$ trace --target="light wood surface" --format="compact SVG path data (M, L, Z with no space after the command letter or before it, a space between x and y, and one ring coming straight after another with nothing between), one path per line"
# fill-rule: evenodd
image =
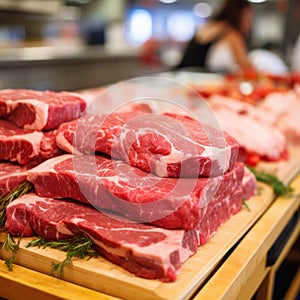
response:
M264 278L256 293L256 300L271 300L273 299L275 279L276 279L276 273L278 269L281 265L299 236L300 228L300 222L298 222L298 225L292 233L274 264L271 268L264 268L269 270L265 277L260 278ZM290 293L290 295L294 289L294 297L287 296L286 300L287 299L294 300L299 289L300 283L293 288L292 286ZM297 285L297 280L300 281L296 274L295 279ZM256 277L253 280L259 281ZM265 263L266 259L264 259L264 266L266 265ZM300 272L300 266L299 269Z
M207 244L200 247L195 255L182 265L177 281L173 283L163 283L157 280L149 280L136 277L119 267L101 258L88 260L75 259L72 265L65 268L63 280L51 278L60 282L68 282L100 292L98 297L102 297L102 293L125 299L170 299L187 299L201 289L198 299L217 299L216 295L223 295L220 291L215 289L215 285L207 284L203 287L204 283L214 274L222 274L217 276L217 282L223 282L220 289L226 285L231 286L231 280L237 284L233 289L239 290L251 272L265 272L258 267L263 258L263 253L269 245L271 245L276 236L284 226L295 207L299 199L294 201L290 199L281 198L272 205L274 196L271 188L263 184L259 184L260 192L258 196L251 198L248 202L251 212L244 209L220 227L217 233ZM10 273L12 278L20 266L43 273L46 277L50 273L51 263L62 261L65 257L65 253L51 249L24 248L24 245L32 239L24 238L21 243L15 266L16 270ZM280 164L280 169L274 162L259 167L274 171L285 181L289 181L299 172L300 160L298 149L292 149L292 156L290 160ZM251 227L256 228L255 224L260 217L267 218L267 227L258 227L249 239L249 232L246 237L248 242L242 249L232 264L223 271L222 264L224 257L229 250L238 243ZM1 248L0 257L7 260L12 254ZM52 295L61 295L61 289L53 286ZM237 281L238 269L247 274ZM266 230L270 230L271 234L264 242L261 238L265 235ZM277 220L278 214L284 212L286 218ZM264 247L256 253L257 243L261 243ZM36 284L29 280L28 284L35 288ZM243 265L250 266L247 270L243 270ZM38 278L41 273L34 273ZM244 245L244 239L239 245ZM71 295L73 289L68 289ZM228 295L233 295L231 290ZM212 285L213 290L209 290ZM300 181L296 184L300 185Z
M118 299L104 294L100 294L92 290L49 276L37 272L17 265L14 266L14 271L10 272L5 265L3 260L0 260L0 295L5 298L14 300L35 299L51 300L58 299L74 299L75 294L77 299L88 300L96 299L103 300L116 300Z
M271 206L261 218L260 220L243 239L236 249L223 265L222 265L195 298L196 300L207 299L237 299L240 294L244 293L243 288L251 278L255 271L263 260L265 265L266 254L291 218L299 208L300 200L300 175L290 184L294 189L294 196L290 198L279 197ZM298 226L294 235L298 237L299 231L299 226Z
M255 197L249 201L251 212L244 209L222 225L216 235L206 244L200 247L195 255L188 260L182 267L176 283L163 283L158 280L149 280L136 277L119 267L100 257L95 259L87 260L78 259L73 261L73 265L65 268L64 275L65 280L102 292L122 298L129 299L138 294L144 299L184 299L190 296L218 265L225 254L241 237L254 223L270 204L273 197L272 190L265 185L261 185L261 192L259 196ZM57 262L62 261L65 257L65 253L52 249L27 248L23 247L33 238L23 238L21 242L19 251L17 255L16 263L20 265L46 274L50 274L51 262ZM9 258L12 254L2 249L0 255L4 259Z

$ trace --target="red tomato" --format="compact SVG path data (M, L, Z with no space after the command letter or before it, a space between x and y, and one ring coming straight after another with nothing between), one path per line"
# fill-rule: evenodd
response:
M260 160L260 158L259 154L255 153L248 153L248 155L246 159L245 163L250 166L256 166Z

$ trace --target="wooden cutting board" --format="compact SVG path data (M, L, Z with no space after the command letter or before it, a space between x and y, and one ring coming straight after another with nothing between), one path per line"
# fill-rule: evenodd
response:
M98 291L118 297L126 299L179 299L186 299L193 295L204 283L219 265L226 254L241 238L265 211L274 199L273 193L271 188L263 184L259 184L259 188L260 192L258 196L251 198L248 202L251 211L244 209L222 225L215 236L211 238L209 242L199 248L196 254L183 264L176 282L172 283L164 283L157 280L149 280L136 277L128 272L100 257L95 259L90 260L80 259L73 260L73 264L64 269L64 280ZM65 257L65 253L52 249L25 248L24 246L33 238L23 238L20 244L20 249L16 258L16 264L50 275L51 263L63 261ZM269 172L270 171L274 172L287 182L291 180L299 171L300 167L300 153L299 148L293 147L290 152L290 160L278 163L266 163L259 166ZM1 248L0 255L1 259L7 259L11 257L11 253ZM3 233L0 238L3 242L4 235Z

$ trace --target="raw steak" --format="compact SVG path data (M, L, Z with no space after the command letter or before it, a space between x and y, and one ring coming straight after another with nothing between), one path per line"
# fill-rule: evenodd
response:
M283 93L272 93L268 95L262 103L261 106L268 114L272 115L273 119L273 125L284 133L288 141L294 144L300 144L300 129L299 125L300 103L300 95L296 90Z
M103 156L83 156L63 155L49 160L29 171L27 179L34 184L36 193L40 196L58 198L70 198L119 213L132 220L155 224L167 228L174 228L195 229L210 208L210 201L220 201L228 196L241 186L244 170L244 164L237 163L232 170L220 176L209 178L161 178L131 166L121 161L112 160Z
M0 160L7 160L13 162L17 162L20 164L26 164L31 160L39 155L40 151L40 144L43 137L43 133L41 132L30 130L20 128L8 121L0 120Z
M172 114L161 114L147 113L140 111L116 112L106 116L85 116L78 120L63 124L58 128L57 145L69 153L77 152L86 153L101 152L124 161L147 172L151 172L161 177L179 177L218 176L233 168L238 154L238 143L231 137L225 133L203 125L188 116Z
M215 110L222 109L226 109L231 111L239 115L246 115L246 116L259 121L260 122L271 124L274 122L274 116L267 112L259 106L256 106L236 99L228 97L216 95L211 95L208 100L208 104Z
M67 239L75 235L83 235L92 239L96 246L98 251L109 260L121 266L125 269L141 277L148 278L157 278L163 281L175 281L180 268L181 263L186 260L197 251L197 239L195 231L173 230L169 230L142 224L134 223L104 214L91 207L78 203L47 198L41 198L34 194L27 194L16 200L9 205L7 209L7 218L6 227L9 233L13 235L31 236L36 234L48 240L56 240Z
M5 90L0 90L0 117L6 117L9 112L8 106L8 102L6 101L16 101L22 99L28 99L36 97L37 93L36 91L23 89L11 90L13 89L7 89Z
M5 160L13 162L17 162L22 165L29 164L31 168L50 158L64 154L64 151L57 147L56 142L56 131L50 131L44 132L25 129L20 128L11 122L0 119L0 160Z
M14 189L17 186L26 180L27 176L28 167L26 166L21 166L17 164L5 162L1 162L0 165L0 197L4 196Z
M223 107L220 106L216 107L212 106L214 112L223 130L224 130L234 137L240 145L240 157L244 156L245 162L254 166L259 160L276 161L288 158L288 151L285 135L275 127L267 122L263 122L254 118L245 111L239 113L229 109L228 105ZM252 159L256 156L255 160Z
M57 137L56 138L58 146L62 149L70 153L83 153L88 154L97 151L105 153L111 156L122 156L119 140L119 132L121 127L128 122L136 117L143 115L148 112L148 107L146 112L142 109L118 112L118 114L114 113L107 115L86 115L79 119L62 124L58 129ZM114 146L114 154L112 151Z
M257 182L254 174L246 167L245 167L243 180L242 183L243 194L243 198L247 200L253 196L257 195Z
M43 137L40 144L40 150L39 154L35 159L31 160L29 164L31 168L38 165L48 159L51 158L61 155L65 154L65 152L57 146L56 141L56 130L52 131L43 132Z
M202 220L199 224L197 228L197 233L199 240L199 245L205 244L217 231L220 226L227 221L230 217L238 212L242 209L242 200L241 202L242 194L242 187L236 189L232 194L224 198L219 201L212 201L209 205L209 209Z
M29 129L40 130L47 130L56 129L61 123L70 121L79 117L80 117L86 108L86 102L78 94L67 92L39 91L29 90L8 89L0 91L0 117L6 117L20 127Z

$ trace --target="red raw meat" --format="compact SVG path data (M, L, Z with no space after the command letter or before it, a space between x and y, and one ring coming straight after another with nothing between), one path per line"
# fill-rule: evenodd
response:
M273 117L273 126L279 130L283 132L288 141L292 144L299 145L300 143L300 128L299 124L300 104L300 94L295 87L295 90L291 90L287 92L283 93L275 92L268 95L265 99L261 104L261 107L265 112Z
M26 164L39 155L40 151L40 144L43 137L43 133L41 132L30 130L20 128L8 121L0 120L0 160L7 160L13 162L17 162L20 164Z
M236 139L240 146L239 160L243 159L248 165L256 165L260 160L271 161L277 161L288 158L288 151L286 138L283 133L270 123L271 117L265 112L248 104L227 98L218 96L214 96L209 102L219 122L222 129L227 132Z
M34 184L36 193L40 196L55 198L70 198L119 213L128 218L136 221L147 222L167 228L174 228L195 229L204 217L211 201L220 201L228 196L241 186L244 172L244 165L239 163L234 166L233 170L219 176L210 178L161 178L131 166L121 161L112 160L102 156L82 156L64 155L49 160L29 171L27 179Z
M0 117L6 117L20 127L29 129L40 130L49 130L56 129L61 123L70 121L81 116L86 108L86 101L77 94L68 92L39 91L29 90L8 89L6 90L0 90Z
M188 116L172 114L160 114L148 113L140 110L126 112L116 112L106 116L95 116L87 115L78 120L63 124L58 128L57 145L69 153L94 153L95 151L104 153L114 158L122 159L131 165L153 173L161 177L179 177L218 176L233 168L237 157L239 147L237 142L226 133L203 125Z
M48 240L58 240L67 239L75 235L83 235L91 238L96 246L98 251L109 260L121 266L125 269L141 277L154 279L157 278L163 281L175 281L180 269L181 264L196 252L198 240L195 232L191 231L177 230L169 230L147 225L131 222L104 214L91 207L78 203L67 201L39 197L34 194L28 194L21 197L10 204L7 209L7 217L6 228L10 234L24 237L36 234Z
M40 152L38 156L34 159L29 162L30 168L34 167L45 161L50 158L51 158L65 154L65 152L57 146L56 141L56 130L52 131L43 132L43 137L40 144Z
M20 128L11 122L4 120L0 120L0 160L4 160L12 162L16 162L22 165L28 164L32 167L37 165L46 160L53 157L64 154L64 153L61 149L57 147L56 142L56 131L50 131L46 132L36 131L25 129Z
M27 176L28 167L26 166L21 166L17 164L6 162L1 162L0 165L0 197L2 197L9 193L11 191L20 184L26 180Z
M249 169L245 167L243 181L242 180L243 197L245 200L249 199L253 196L256 196L257 194L257 182L255 176Z
M202 245L206 243L217 231L220 226L227 221L230 217L238 212L242 209L242 203L241 199L243 194L241 188L237 188L232 194L226 197L219 201L213 201L208 205L209 209L206 213L203 219L197 228L197 233L199 240L199 244Z

